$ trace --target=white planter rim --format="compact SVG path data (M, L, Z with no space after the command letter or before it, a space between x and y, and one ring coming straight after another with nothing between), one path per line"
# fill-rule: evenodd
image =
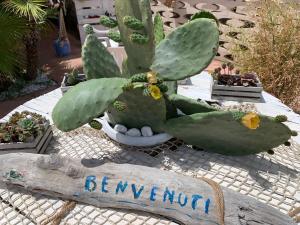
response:
M144 136L138 137L134 137L122 134L113 129L105 118L101 117L103 118L94 119L98 121L102 124L102 129L110 138L119 143L126 145L142 147L158 145L163 143L173 138L172 136L166 133L164 133L156 134L150 137L142 137Z

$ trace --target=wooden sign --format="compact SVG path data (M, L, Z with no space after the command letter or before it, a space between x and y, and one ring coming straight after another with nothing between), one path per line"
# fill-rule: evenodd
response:
M205 179L196 179L171 172L142 166L127 164L102 163L97 160L62 158L56 155L44 156L26 153L0 155L0 171L2 175L0 179L1 186L12 186L48 195L101 207L132 209L162 215L184 224L229 225L257 224L262 225L296 225L290 217L271 207L256 200L225 188L221 188L211 180Z

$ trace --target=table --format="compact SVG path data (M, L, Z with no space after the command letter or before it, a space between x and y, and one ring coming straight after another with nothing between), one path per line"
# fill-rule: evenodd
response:
M54 137L47 149L47 153L57 153L63 156L79 158L96 158L119 163L127 163L138 164L155 167L165 170L169 170L195 177L203 176L212 179L221 185L255 198L272 206L286 213L293 207L300 207L300 137L293 137L291 147L279 146L272 156L263 153L256 155L237 157L232 157L200 151L196 151L186 146L179 146L175 142L152 148L140 148L120 145L111 141L102 133L87 127L83 127L68 133L64 133L54 128ZM0 189L0 224L36 224L55 213L62 206L63 201L56 199L51 199L38 194L20 193L14 190ZM76 208L63 220L61 224L148 224L177 224L164 218L145 213L128 212L123 210L103 209L77 204ZM287 125L292 129L300 132L300 116L269 94L264 92L263 97L266 103L254 103L258 111L263 114L274 116L284 113L288 118ZM12 112L26 110L39 113L51 120L51 111L61 96L60 88L29 101L18 107L1 120L6 121ZM191 97L195 99L211 100L210 96L212 79L206 71L191 78L192 85L179 85L179 94ZM237 104L233 102L222 102L226 105ZM16 207L20 209L22 213L17 212ZM172 145L176 147L174 151Z

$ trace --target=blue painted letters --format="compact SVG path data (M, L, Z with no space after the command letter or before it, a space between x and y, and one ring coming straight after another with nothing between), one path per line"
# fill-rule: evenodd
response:
M175 191L170 192L168 188L169 187L166 187L163 197L163 202L166 202L168 196L168 198L171 204L173 204L174 199Z
M141 186L138 192L136 189L136 185L134 184L132 184L131 187L132 187L132 191L134 195L134 199L138 199L140 196L144 188L144 186Z
M156 192L158 188L155 186L153 186L151 190L150 196L150 200L153 201L157 200L155 199L156 195Z
M131 183L131 190L133 194L134 199L139 199L142 195L144 191L143 197L147 197L149 201L154 202L159 200L163 202L165 209L172 210L178 210L178 206L183 208L184 207L188 207L192 210L196 210L201 208L202 213L208 214L211 201L208 197L205 201L202 195L196 194L191 195L187 195L183 192L177 193L173 190L171 190L167 187L153 186L143 187L145 186L138 183ZM97 190L97 184L99 181L99 186L101 186L98 191L105 194L108 193L117 195L125 192L129 185L128 181L117 181L113 180L109 181L109 176L103 176L102 179L98 177L98 182L96 176L92 175L86 177L84 188L84 191L93 192ZM137 201L133 201L133 199L118 199L120 203L121 202L126 202L129 204L136 204L140 205L149 206L149 202L147 204L143 202ZM81 194L76 192L74 196L78 197ZM174 200L177 204L179 205L174 205ZM162 193L158 192L160 191L165 191ZM201 199L201 204L199 203Z
M127 180L124 184L122 183L124 182L120 181L117 186L116 190L116 194L120 193L119 192L120 189L122 193L124 192L128 185Z
M184 199L183 203L182 204L181 199L181 198L183 194L184 193L180 193L178 196L178 204L182 207L183 207L187 204L188 198L185 194Z
M202 196L200 195L192 195L192 204L191 202L192 206L192 209L195 210L197 206L197 201L200 199L202 199Z
M104 176L102 180L102 192L107 193L108 193L108 189L107 191L106 187L108 183L107 184L108 177L106 176Z
M96 177L97 176L89 176L86 178L85 187L85 191L87 191L91 192L95 190L97 186L96 181L95 183Z

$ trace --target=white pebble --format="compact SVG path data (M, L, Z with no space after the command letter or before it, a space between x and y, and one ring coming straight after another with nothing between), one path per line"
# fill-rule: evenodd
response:
M140 130L136 128L131 128L133 129L129 129L125 134L126 135L134 137L140 137L141 135L141 134Z
M151 128L148 126L144 126L144 128L143 126L141 130L142 136L147 137L153 136L153 132Z
M126 133L128 129L123 125L119 124L117 124L114 126L114 130L115 130L120 133L124 133L125 134Z

